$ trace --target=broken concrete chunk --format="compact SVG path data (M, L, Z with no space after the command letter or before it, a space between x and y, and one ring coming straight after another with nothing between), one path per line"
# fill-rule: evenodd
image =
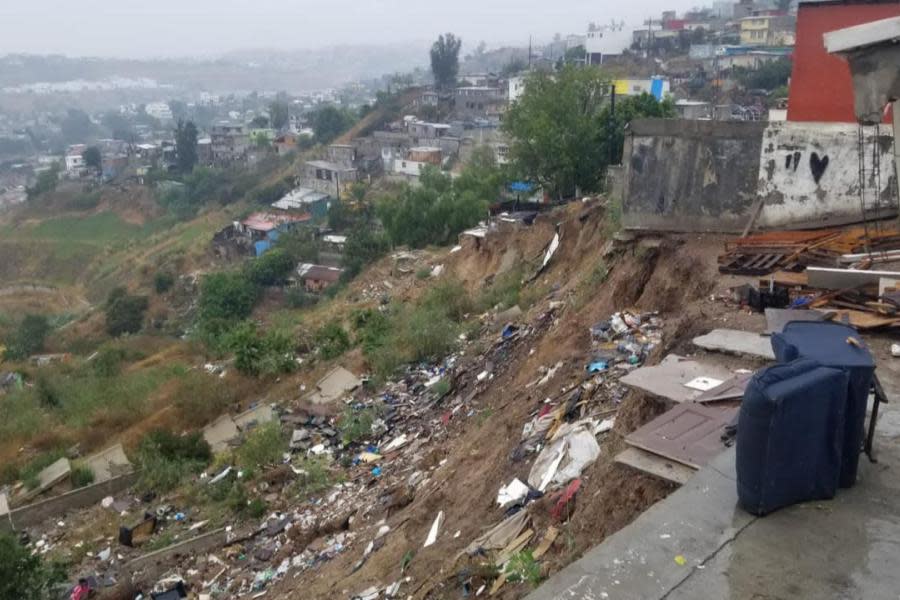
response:
M619 380L623 384L678 403L693 401L704 392L688 388L684 384L698 377L709 377L721 380L729 380L732 374L725 368L700 363L674 354L667 356L659 365L642 367L632 371Z
M37 486L24 492L18 499L21 501L26 501L31 499L40 494L49 490L63 481L68 479L71 474L71 466L70 461L66 458L61 458L39 472L37 479Z
M228 449L231 443L239 437L240 433L234 421L230 415L224 415L203 429L203 437L209 444L213 452L217 453L222 452Z
M354 390L362 385L362 381L355 375L343 367L337 366L317 383L316 389L304 398L314 404L325 404L339 399L346 394Z
M771 360L775 359L770 338L751 332L727 329L716 329L705 335L693 339L695 346L708 350L755 357Z
M267 404L263 404L250 409L234 417L233 420L235 424L240 430L245 431L257 425L261 425L275 420L277 417L271 405Z
M94 473L94 483L99 483L127 473L131 472L132 466L129 460L125 454L121 444L116 444L86 459L84 464Z

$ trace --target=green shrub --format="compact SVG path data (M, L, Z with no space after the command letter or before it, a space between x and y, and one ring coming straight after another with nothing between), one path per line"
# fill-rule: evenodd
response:
M507 575L507 580L512 583L523 582L528 584L532 587L537 587L543 579L540 566L534 557L531 550L522 550L512 555L506 566L505 572Z
M155 274L154 279L154 287L157 294L164 294L172 288L175 282L175 278L173 274L167 271L160 271Z
M85 466L72 468L70 477L73 488L80 488L85 487L93 483L95 478L92 470Z
M253 322L244 322L239 324L226 335L226 346L235 353L235 366L240 372L250 375L290 373L297 367L294 357L295 344L290 334L280 330L271 330L261 335Z
M258 291L255 285L240 274L235 272L224 272L210 274L204 277L201 286L201 297L199 307L201 318L207 320L221 319L226 320L240 320L249 316L257 299Z
M99 377L112 377L119 374L121 370L121 365L127 355L124 349L114 346L105 346L100 348L91 363L92 371Z
M420 280L426 279L431 275L431 271L428 267L424 267L419 269L415 272L415 277Z
M4 355L7 359L18 360L26 358L43 350L46 337L51 330L47 317L41 315L29 314L22 319L7 342L7 347Z
M299 285L288 287L285 294L286 304L291 308L297 309L311 307L318 303L319 297L315 294L306 291L303 286Z
M490 286L483 290L478 299L477 304L479 310L484 311L497 307L502 310L509 308L519 303L522 286L522 274L520 269L514 269L496 277Z
M447 277L439 281L428 290L423 299L422 303L426 308L438 311L457 322L461 322L467 314L473 310L473 304L467 291L461 282L455 279Z
M38 487L38 474L47 467L66 455L62 449L58 449L43 453L32 459L21 468L19 476L29 490Z
M0 533L0 598L22 600L46 600L52 597L51 588L56 584L65 580L65 573L52 565L44 562L40 555L34 554L28 549L19 544L13 536L5 533Z
M296 265L296 261L283 249L276 247L266 252L257 258L249 260L245 265L244 270L245 276L253 283L258 286L270 286L282 284L287 277L292 273Z
M455 346L458 333L458 327L446 314L437 309L422 307L418 307L407 316L400 329L400 335L396 342L400 348L405 350L410 361L416 361L441 358L450 352Z
M136 461L141 470L139 487L145 490L163 491L175 488L185 476L201 472L209 463L212 457L211 448L199 432L181 436L177 436L165 430L157 430L147 434L141 441L136 454Z
M349 335L339 322L332 321L318 330L315 335L315 343L318 347L320 356L325 360L329 360L338 357L351 348L351 341Z
M99 190L95 190L96 191L82 192L70 200L67 207L76 211L86 211L95 209L100 204L101 195Z
M328 466L327 460L323 458L313 457L304 458L300 464L294 466L302 472L298 477L295 486L295 490L298 497L301 501L305 501L315 494L319 493L330 487L333 481Z
M283 454L287 448L287 444L279 423L273 421L256 427L247 437L236 453L237 464L243 468L252 469L281 462Z
M182 377L178 382L178 386L174 394L173 402L183 417L190 418L193 423L200 424L209 422L221 415L224 411L236 401L236 394L234 389L221 379L200 371L191 371Z
M144 314L149 306L149 300L144 296L129 295L124 287L116 287L110 294L105 305L106 327L108 333L112 336L118 336L128 333L137 333L143 325Z
M344 412L339 422L338 427L343 443L347 445L354 443L372 436L372 426L378 415L377 411L372 408L356 409L349 407Z

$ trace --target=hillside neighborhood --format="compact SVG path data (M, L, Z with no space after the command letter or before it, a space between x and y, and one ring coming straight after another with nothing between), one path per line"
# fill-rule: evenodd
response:
M900 481L900 118L900 3L896 0L715 0L712 5L623 20L608 5L580 30L495 46L445 31L390 73L351 79L336 65L333 88L286 80L276 51L221 59L86 59L9 53L0 62L0 600L450 599L895 598L900 587L900 507L894 495ZM221 66L233 65L242 85L226 84Z

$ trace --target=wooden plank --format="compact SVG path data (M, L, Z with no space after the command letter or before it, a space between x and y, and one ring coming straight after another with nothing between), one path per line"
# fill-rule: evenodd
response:
M685 484L696 471L685 465L635 447L629 447L615 457L615 461L619 463L645 473L679 485Z
M720 438L723 430L733 419L737 411L735 408L716 408L691 402L681 404L654 419L626 437L626 443L697 469L701 468L726 448Z
M751 216L746 225L742 233L741 237L745 239L754 227L764 205L764 200L762 196L758 196L751 209Z
M794 272L782 270L760 279L760 288L768 288L771 280L776 285L786 287L804 287L808 285L808 278L805 272Z

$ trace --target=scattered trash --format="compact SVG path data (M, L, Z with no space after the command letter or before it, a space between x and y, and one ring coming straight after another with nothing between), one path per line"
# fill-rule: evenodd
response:
M500 488L498 492L497 502L502 509L509 505L517 502L527 496L530 490L528 486L516 478L507 485Z
M560 427L556 434L554 441L539 454L528 477L528 484L543 493L551 484L562 485L579 476L584 469L595 461L600 456L600 447L593 432L594 422L588 420L572 424L566 424Z
M677 555L674 557L674 561L677 565L682 566L686 565L687 561L683 555Z
M444 517L443 511L440 511L434 521L430 529L427 537L424 543L423 547L428 547L432 545L436 542L441 527L443 523Z

